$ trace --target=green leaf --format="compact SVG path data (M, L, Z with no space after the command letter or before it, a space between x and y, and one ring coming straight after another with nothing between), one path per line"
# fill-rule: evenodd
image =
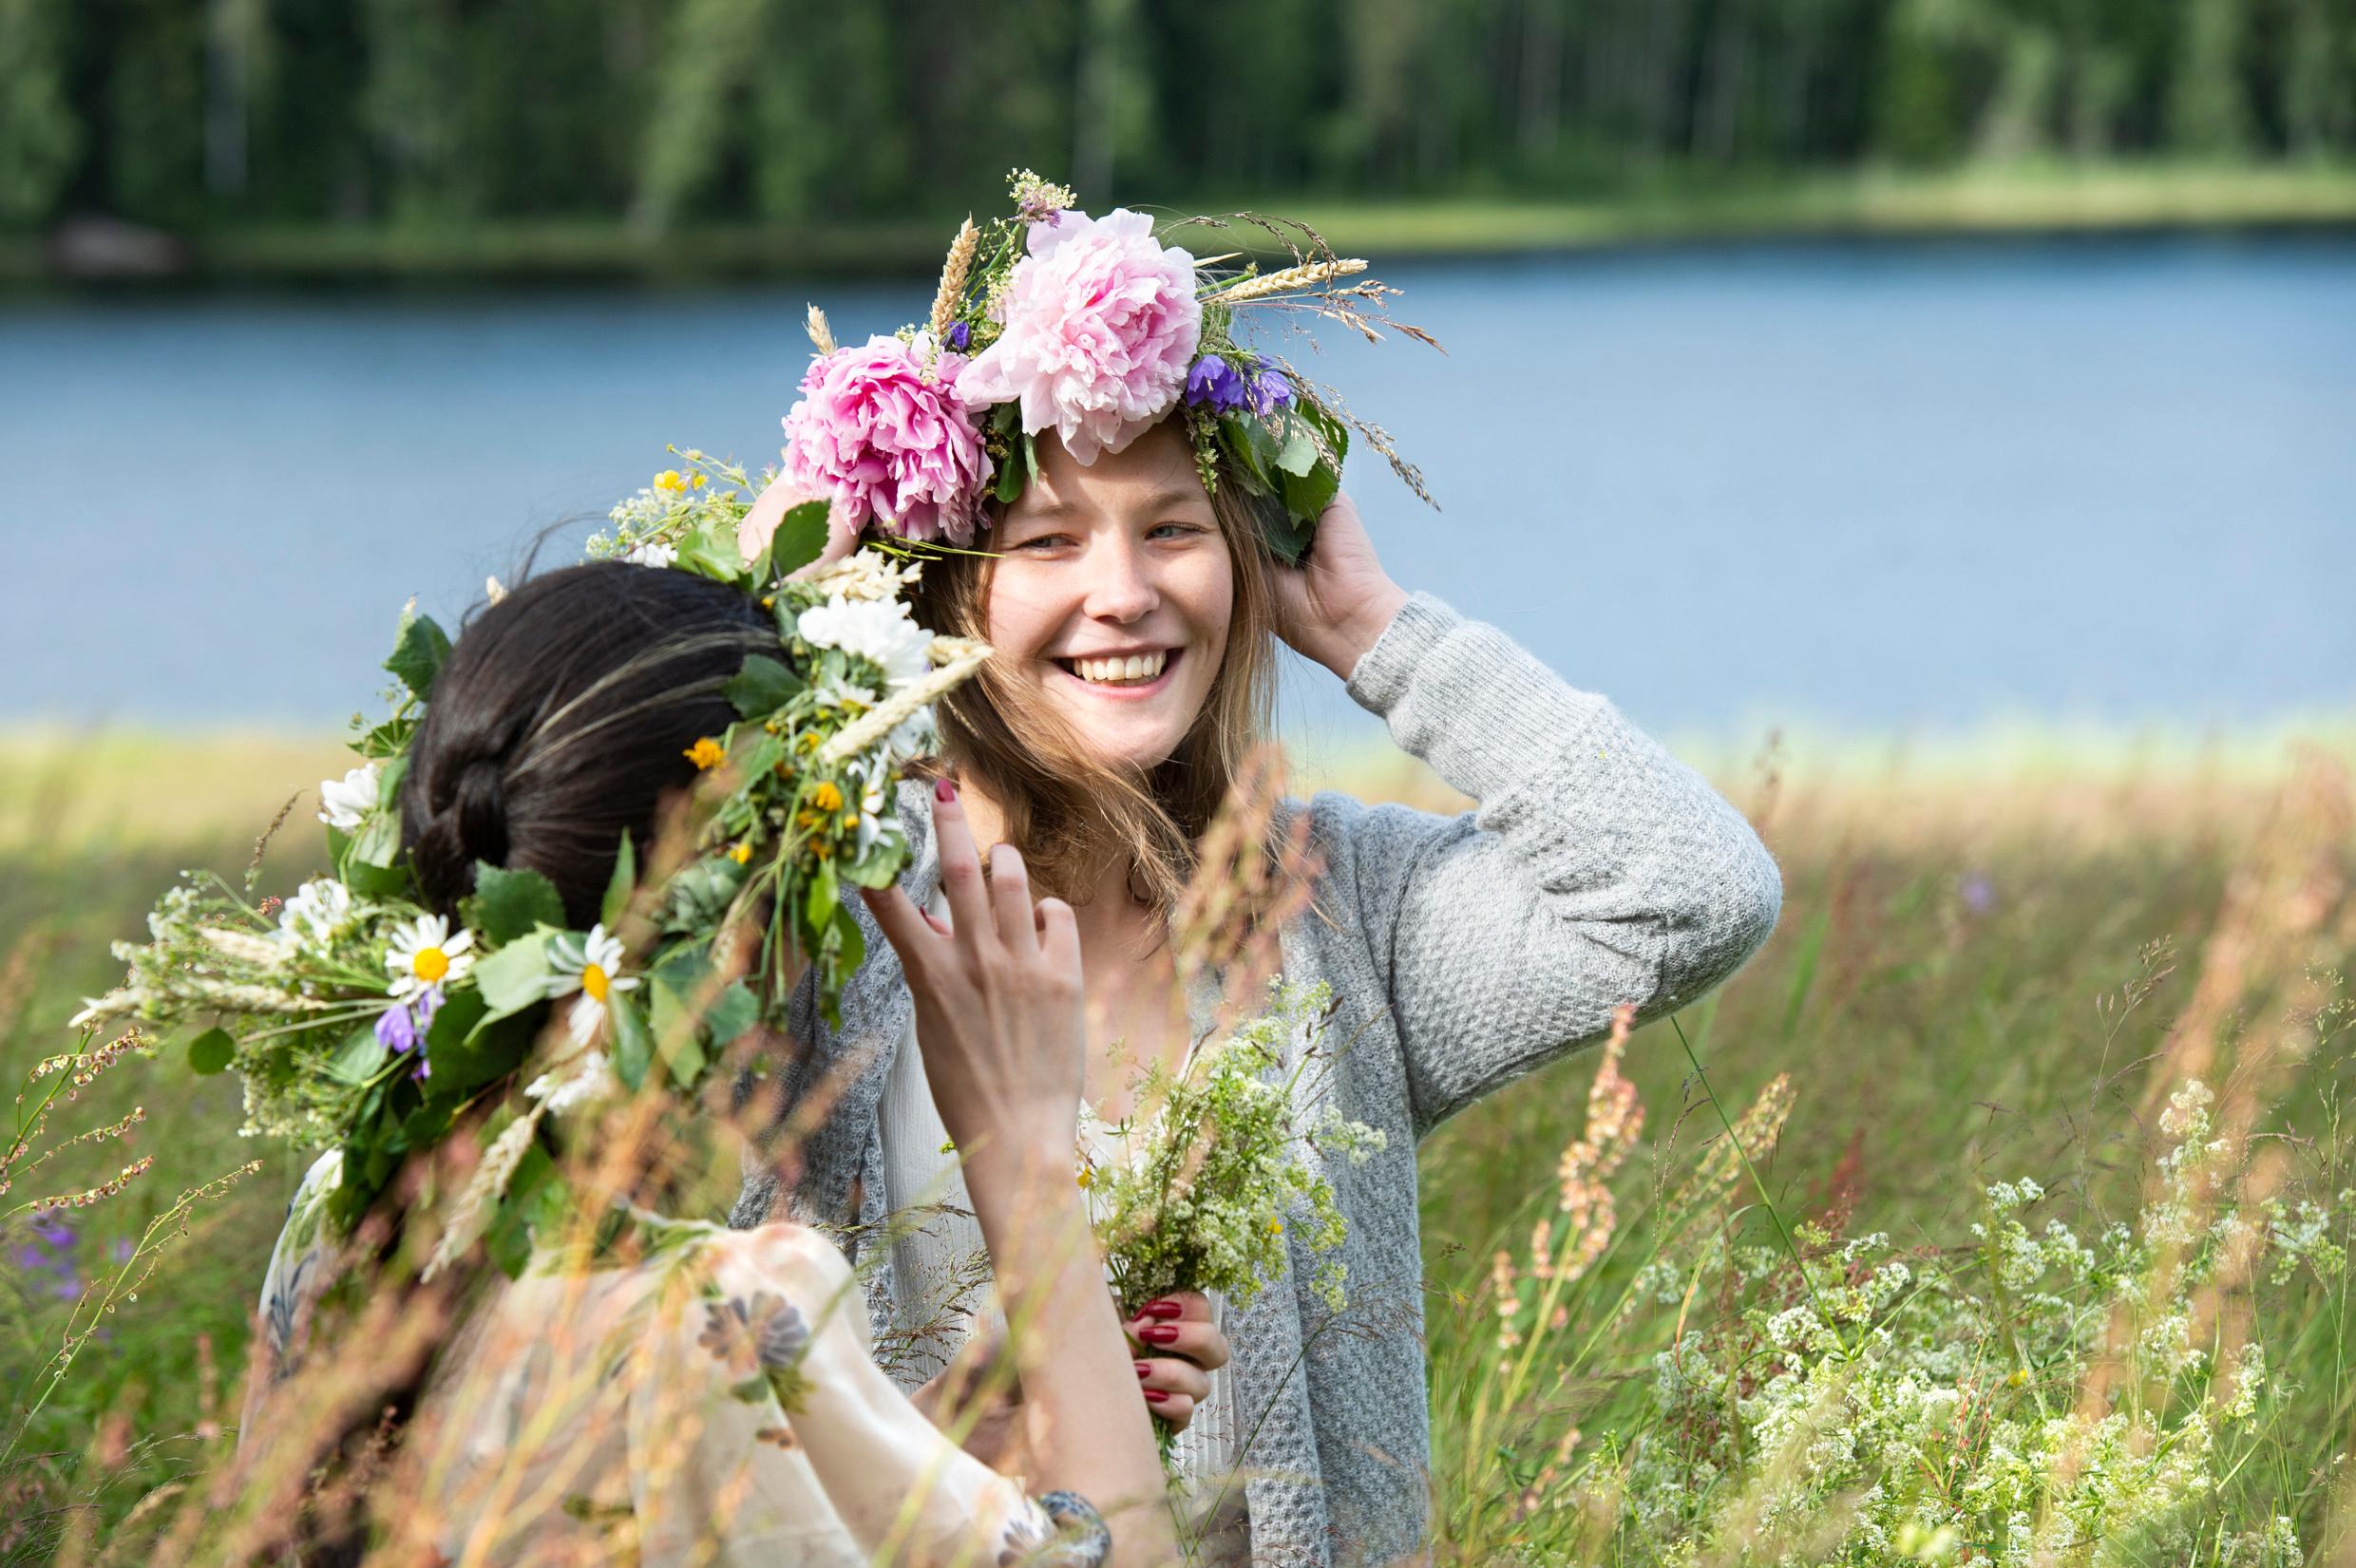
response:
M823 933L839 905L840 894L838 878L831 860L821 860L808 889L806 907L807 929L814 934Z
M537 932L510 941L479 961L471 973L490 1017L509 1015L548 998L553 978L548 950L548 933Z
M622 834L614 869L601 901L599 918L611 933L618 925L626 910L636 881L636 853L630 833L625 829Z
M613 1067L621 1084L635 1091L642 1086L655 1053L646 1017L627 993L618 992L609 993L607 1006L614 1042Z
M188 1045L188 1059L191 1069L201 1076L217 1074L228 1067L234 1058L235 1039L225 1029L214 1027L196 1036Z
M400 855L399 825L397 815L378 809L367 815L350 841L349 856L352 865L387 869L394 867Z
M674 564L714 580L734 583L744 576L747 564L736 542L734 525L712 518L689 530L677 538L674 545L677 555Z
M829 539L829 504L825 501L811 501L788 508L769 546L770 575L764 581L786 576L818 559Z
M388 1048L376 1037L373 1023L356 1031L328 1063L328 1073L336 1081L356 1086L366 1083L382 1066L389 1052Z
M1282 473L1295 476L1305 476L1320 459L1319 448L1305 420L1288 419L1285 424L1283 437L1274 461L1274 466Z
M541 1210L536 1199L554 1175L556 1165L537 1140L528 1146L511 1175L493 1221L484 1234L487 1256L511 1279L520 1277L530 1258L533 1241L532 1219Z
M706 1011L704 1021L714 1045L725 1048L759 1023L761 1011L758 1000L742 980L735 980L722 990Z
M435 677L450 651L450 641L432 618L406 611L396 635L396 647L382 667L398 678L418 699L427 699Z
M745 719L758 719L775 713L807 689L805 680L778 659L756 654L748 657L738 673L722 686L722 694Z
M562 929L567 921L560 895L545 876L529 869L506 869L477 861L475 895L463 902L462 918L482 936L500 944L514 943L542 926Z
M1305 556L1313 538L1313 525L1289 511L1282 515L1268 517L1264 527L1264 538L1271 553L1286 565L1299 566Z
M354 894L375 897L406 897L410 887L410 874L404 865L375 865L354 858L339 864L341 878Z

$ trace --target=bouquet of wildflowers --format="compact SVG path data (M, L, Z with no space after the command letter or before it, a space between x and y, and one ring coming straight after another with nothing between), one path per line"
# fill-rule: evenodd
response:
M1219 1293L1239 1308L1248 1305L1284 1264L1288 1223L1320 1259L1313 1288L1335 1313L1343 1308L1344 1265L1337 1256L1347 1230L1327 1176L1306 1157L1310 1150L1361 1163L1384 1146L1384 1135L1328 1107L1303 1124L1295 1098L1302 1077L1324 1058L1313 1048L1334 1008L1326 986L1281 982L1272 987L1272 1010L1195 1052L1176 1075L1150 1068L1141 1086L1138 1105L1151 1108L1107 1129L1131 1155L1128 1162L1082 1160L1081 1179L1118 1297L1130 1309L1177 1289Z
M693 1095L716 1072L724 1048L759 1023L781 1023L785 997L766 981L788 950L808 958L827 1011L864 954L845 887L889 885L908 859L891 787L902 765L932 744L928 704L980 665L989 650L917 627L902 595L920 568L864 550L791 581L826 542L826 506L795 507L750 557L735 544L751 483L742 471L694 452L615 510L616 535L592 541L590 555L699 574L738 587L773 615L775 652L751 654L723 691L740 717L687 751L703 779L683 823L688 854L657 868L624 841L597 923L571 930L557 888L538 873L482 864L455 922L425 905L400 843L398 794L411 743L450 641L430 618L405 613L390 659L392 712L355 735L360 765L320 786L332 873L272 898L191 872L150 914L148 943L116 945L129 971L124 986L83 1010L77 1027L123 1016L192 1030L187 1059L199 1074L235 1069L245 1082L246 1131L341 1154L329 1217L347 1230L386 1187L407 1155L430 1149L540 1048L548 1067L479 1124L484 1156L448 1216L430 1273L487 1234L494 1258L512 1274L525 1263L535 1226L563 1210L546 1123L579 1106L657 1084Z

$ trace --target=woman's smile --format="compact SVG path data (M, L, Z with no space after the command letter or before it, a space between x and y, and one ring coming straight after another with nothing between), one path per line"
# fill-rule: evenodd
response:
M1067 682L1086 689L1091 696L1111 700L1134 701L1149 699L1169 689L1185 651L1182 647L1053 657L1048 661Z

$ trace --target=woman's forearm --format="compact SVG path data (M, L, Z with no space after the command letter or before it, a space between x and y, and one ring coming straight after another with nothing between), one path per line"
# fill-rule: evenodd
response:
M977 1151L966 1166L967 1186L992 1261L1020 1370L1027 1434L1036 1469L1034 1490L1070 1489L1091 1499L1113 1529L1117 1560L1125 1565L1164 1563L1177 1557L1162 1469L1136 1386L1131 1358L1066 1153L1034 1143L1029 1150Z

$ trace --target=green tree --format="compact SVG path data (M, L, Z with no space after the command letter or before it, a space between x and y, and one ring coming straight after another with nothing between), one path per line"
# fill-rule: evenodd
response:
M2181 32L2168 101L2168 131L2172 150L2210 157L2232 158L2246 155L2252 143L2251 112L2239 69L2245 24L2242 0L2186 0L2181 18Z
M111 25L115 46L107 85L107 195L114 209L124 217L166 226L186 226L201 217L203 205L202 169L204 16L200 0L119 0Z
M68 98L66 82L65 14L71 0L0 0L0 226L31 226L49 217L73 173L83 148L83 127Z

